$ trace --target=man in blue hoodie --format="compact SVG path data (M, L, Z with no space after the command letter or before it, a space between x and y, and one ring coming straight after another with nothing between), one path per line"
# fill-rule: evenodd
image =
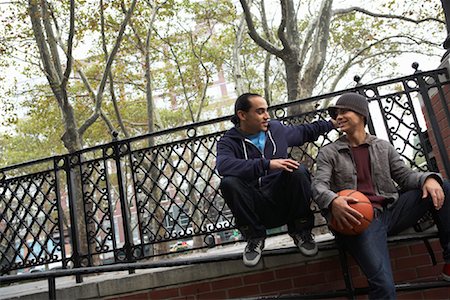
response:
M226 132L218 143L216 168L222 177L220 186L224 199L234 215L237 226L246 240L247 244L243 254L243 261L246 266L255 266L260 260L266 235L266 229L277 227L287 224L289 233L295 244L304 255L311 256L316 255L318 250L311 233L314 222L314 216L310 208L311 198L311 182L309 170L296 161L288 158L288 147L300 146L307 142L315 141L319 136L328 132L334 128L332 121L317 121L313 123L294 126L286 126L278 121L270 120L267 103L263 97L257 94L246 93L238 97L235 104L235 114L232 119L235 127Z

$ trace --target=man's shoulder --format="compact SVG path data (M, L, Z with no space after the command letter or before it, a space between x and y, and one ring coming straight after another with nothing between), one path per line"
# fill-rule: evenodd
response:
M348 148L348 141L345 135L342 135L336 140L324 146L323 147L322 149L334 150L344 148Z
M389 141L376 137L378 136L370 135L367 140L369 144L376 145L385 148L392 148L393 146Z
M231 139L238 138L242 138L242 136L239 131L236 127L232 127L232 128L226 131L225 132L220 139L224 139L233 138Z
M343 144L338 140L331 143L324 145L320 148L319 153L327 157L332 157L336 155L338 155L339 150L343 148L345 144Z
M270 120L268 129L272 134L276 134L276 135L280 134L286 126L281 121L277 120Z
M218 142L218 146L231 145L233 145L240 142L238 141L241 139L243 139L241 135L239 133L237 129L233 127L227 131L219 138Z
M282 122L278 120L270 120L269 123L270 128L276 127L280 127L284 126Z

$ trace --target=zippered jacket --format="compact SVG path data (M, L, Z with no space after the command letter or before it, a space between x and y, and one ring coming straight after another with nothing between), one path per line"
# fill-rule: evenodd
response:
M275 176L281 172L280 170L269 170L269 164L271 159L275 159L288 158L288 148L294 146L300 146L307 142L315 141L319 136L328 132L334 128L333 124L329 121L318 121L308 124L287 126L276 120L271 120L266 135L266 143L262 152L235 127L227 131L219 141L217 147L217 155L216 166L218 173L222 176L233 176L241 178L249 182L257 184L260 186L267 184L273 176Z
M413 170L405 164L401 157L392 144L375 136L367 134L365 143L369 145L370 164L374 190L377 196L381 196L388 200L389 206L399 198L399 190L421 189L426 179L431 175L442 184L443 180L440 174L429 172L418 172ZM327 215L329 204L338 196L336 192L346 189L357 189L357 173L350 146L346 134L334 142L323 147L319 152L316 162L317 169L312 184L313 199Z

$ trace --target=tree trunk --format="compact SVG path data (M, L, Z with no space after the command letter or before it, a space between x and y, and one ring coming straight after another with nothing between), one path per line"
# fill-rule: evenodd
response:
M236 34L235 42L233 48L233 54L232 59L233 63L232 68L236 94L239 96L245 92L243 76L242 75L240 53L242 47L243 37L244 31L246 27L245 24L245 17L244 14L241 18Z
M284 62L286 73L286 80L288 95L288 99L289 101L293 101L298 99L298 91L297 91L299 83L299 78L300 68L295 57L294 58L286 59L285 58Z
M270 53L266 53L264 64L264 97L267 102L268 105L270 106L272 102L270 80L270 69L271 55Z
M50 8L46 0L39 1L33 0L28 0L28 13L31 20L33 33L40 56L44 72L61 111L62 119L64 125L65 131L61 139L69 153L73 153L82 149L82 135L89 126L92 125L101 113L102 96L113 61L120 45L125 28L132 14L136 1L134 0L123 22L113 49L107 60L104 72L97 93L94 113L79 129L72 105L70 104L67 89L68 79L72 69L72 55L73 40L75 28L75 0L70 0L70 27L67 42L67 49L62 49L66 54L67 62L65 66L66 70L62 73L63 66L59 57L58 48L63 46L57 44L56 36L61 36L61 33L53 34L54 27L58 31L58 26L51 25ZM72 185L72 200L75 201L76 212L78 223L71 226L77 226L78 238L80 242L80 255L88 255L90 246L94 253L95 238L88 239L87 232L95 234L97 230L92 222L86 227L84 211L93 211L93 203L84 205L82 194L82 181L80 168L77 166L71 171ZM97 256L92 258L97 261ZM96 261L90 262L97 265ZM74 262L77 265L82 262Z

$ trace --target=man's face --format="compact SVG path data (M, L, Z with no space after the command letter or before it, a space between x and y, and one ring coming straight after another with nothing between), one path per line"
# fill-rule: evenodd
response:
M251 134L255 134L261 131L268 131L268 123L270 119L267 102L264 98L258 96L254 96L249 98L250 104L251 102L251 107L248 112L240 110L239 109L238 114L240 121L240 128L245 132Z
M360 128L364 129L365 125L364 118L365 117L351 110L340 108L337 111L337 115L336 119L338 126L342 131L347 133L351 133Z

